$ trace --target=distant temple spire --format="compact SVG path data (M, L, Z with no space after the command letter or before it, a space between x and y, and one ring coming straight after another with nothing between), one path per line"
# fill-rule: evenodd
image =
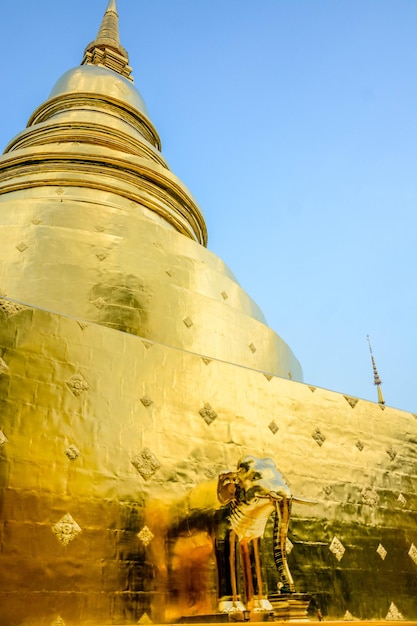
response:
M92 64L110 69L133 81L131 74L132 69L129 65L129 60L127 51L121 46L120 41L116 0L109 0L109 2L96 38L86 47L83 60L81 64Z
M369 335L367 335L367 339L371 356L371 359L373 368L374 376L374 383L377 387L378 401L378 403L383 405L386 403L385 402L381 387L382 382L379 376L375 362L370 341L370 339Z

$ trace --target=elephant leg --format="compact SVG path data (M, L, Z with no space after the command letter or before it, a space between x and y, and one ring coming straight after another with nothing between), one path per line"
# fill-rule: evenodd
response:
M291 500L284 498L281 500L276 502L276 511L274 527L274 555L275 563L283 584L282 592L287 593L293 593L295 590L293 579L288 566L286 555L286 541L289 521L291 508Z
M238 599L237 592L237 586L236 563L236 541L237 537L235 532L231 529L229 536L229 546L230 544L229 557L230 571L231 583L232 597L233 605L236 605Z
M253 603L254 591L251 568L250 556L248 543L245 539L240 542L241 555L242 559L243 574L245 589L246 602L249 609L252 608Z
M253 541L254 549L254 553L255 567L257 583L257 597L254 604L254 608L255 612L262 613L269 613L273 612L273 607L269 601L264 593L262 575L260 556L259 547L259 538L255 538Z
M257 586L257 594L260 599L263 595L263 585L261 569L259 550L259 538L255 538L253 541L254 551L255 566Z

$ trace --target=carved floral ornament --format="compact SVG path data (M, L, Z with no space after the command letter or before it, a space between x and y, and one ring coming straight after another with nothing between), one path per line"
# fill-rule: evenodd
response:
M78 448L74 445L70 445L65 451L66 456L67 454L68 459L72 461L77 459L80 455L80 452Z
M9 441L6 436L3 432L4 431L0 430L0 447L1 447Z
M312 433L312 437L320 447L323 445L326 439L326 438L322 433L319 428L315 428L317 429Z
M9 368L6 362L0 357L0 376L1 374L5 374L8 372Z
M361 496L363 503L374 508L375 507L377 506L379 500L379 496L375 489L369 485L365 485L362 490L361 492Z
M137 536L141 542L142 542L145 547L148 546L154 537L154 535L149 528L145 525L137 535Z
M332 541L329 547L329 550L334 554L338 561L340 561L343 557L345 552L345 548L339 539L335 536L334 536Z
M402 493L400 493L397 499L399 503L403 506L405 506L407 504L407 500L406 499Z
M144 480L148 480L153 477L156 471L160 468L160 464L158 460L149 448L144 448L141 452L132 459L131 463L142 477Z
M385 559L387 555L387 551L381 543L380 542L376 550L376 551L382 560L386 560Z
M9 318L18 313L27 309L28 307L6 299L0 298L0 310L5 314L7 318Z
M275 421L271 421L268 426L268 427L274 435L278 432L279 428Z
M386 620L391 621L399 621L404 620L404 617L393 602L391 602L388 612L385 618Z
M416 546L412 543L409 550L408 554L415 564L417 565L417 550Z
M80 374L76 374L69 378L66 382L66 384L73 394L74 396L78 397L82 395L86 391L90 388L88 384Z
M147 396L143 396L145 397L140 398L140 400L144 407L149 407L152 403L153 401Z
M62 545L67 546L82 530L77 523L69 513L66 513L52 528L52 530L56 535L58 539Z
M199 411L200 416L203 418L207 425L209 425L217 418L217 414L214 410L209 403L205 403L204 405Z
M397 452L393 449L392 444L386 451L391 461L394 461L397 455Z

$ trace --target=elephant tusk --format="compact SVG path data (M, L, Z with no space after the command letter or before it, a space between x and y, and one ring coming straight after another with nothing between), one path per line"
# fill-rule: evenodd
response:
M310 505L317 504L317 501L315 501L307 499L295 497L293 497L291 498L293 503L298 503Z

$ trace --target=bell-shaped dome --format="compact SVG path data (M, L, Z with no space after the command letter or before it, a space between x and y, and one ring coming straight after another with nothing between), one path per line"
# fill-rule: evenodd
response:
M90 64L78 66L66 72L55 84L49 96L49 99L68 93L86 93L106 96L107 99L110 96L128 104L143 114L148 118L148 113L143 98L132 82L111 69Z

